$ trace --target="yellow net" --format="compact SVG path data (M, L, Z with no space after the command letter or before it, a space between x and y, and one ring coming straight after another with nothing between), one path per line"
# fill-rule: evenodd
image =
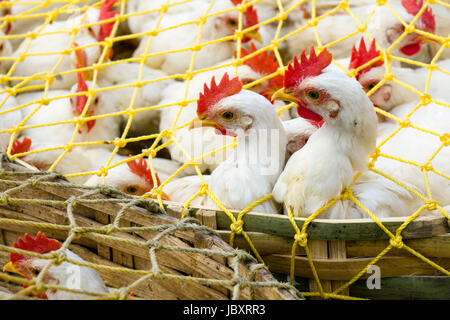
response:
M449 71L443 69L437 64L449 46L449 34L433 34L414 27L422 15L432 4L434 9L450 10L450 5L442 0L426 1L409 24L405 22L389 1L364 1L363 5L371 7L362 21L357 13L360 3L344 0L339 2L325 1L244 0L230 8L212 12L216 0L211 0L205 11L194 20L184 21L177 25L161 26L164 17L176 8L188 7L194 0L167 1L157 8L131 12L127 11L127 0L118 0L112 8L120 13L100 21L89 22L89 8L101 8L104 1L61 0L57 1L1 1L0 6L7 12L0 20L4 31L10 23L13 27L13 32L0 36L0 40L21 43L22 51L15 55L4 55L0 57L1 64L9 66L1 78L3 100L2 107L10 98L38 90L39 94L29 101L8 109L0 109L0 117L18 110L32 109L18 124L0 130L11 135L6 153L13 159L51 151L59 151L56 159L47 169L54 172L67 155L77 149L92 146L109 146L110 157L95 170L66 173L65 177L72 179L97 175L104 181L111 169L143 157L148 157L153 180L157 179L152 161L170 145L175 145L188 160L159 185L141 197L154 197L163 209L163 193L165 186L187 168L192 168L202 181L199 190L183 206L182 219L193 200L206 194L230 219L230 245L234 244L235 235L243 236L260 262L264 262L244 228L243 217L259 204L270 199L270 194L251 204L236 216L221 203L219 195L213 194L204 179L199 163L203 160L226 148L234 148L233 143L198 157L192 157L179 141L176 133L190 124L178 122L182 109L196 100L189 97L189 90L193 78L202 73L232 66L236 75L239 66L249 59L265 52L273 52L279 67L276 72L244 85L250 89L267 80L283 74L291 58L283 46L288 41L312 31L314 45L319 52L327 47L330 51L349 40L356 42L362 34L371 40L374 36L368 32L368 25L377 10L383 7L393 14L403 27L401 35L386 48L379 48L382 54L354 70L350 70L336 59L332 61L351 77L355 77L359 71L381 60L385 67L384 77L366 93L371 96L386 83L392 82L414 92L420 102L405 118L399 118L380 108L376 108L377 113L398 123L398 128L378 144L369 162L369 169L403 187L423 201L423 206L411 214L394 233L388 230L373 212L364 207L352 193L350 185L339 198L331 199L327 205L312 214L299 230L290 208L286 208L295 231L291 263L291 282L294 278L295 256L297 246L304 247L311 268L318 286L318 292L305 292L304 295L346 299L351 297L339 294L364 275L370 266L374 265L393 248L403 249L435 268L445 275L450 277L450 272L402 242L402 231L425 211L439 210L448 220L448 213L433 197L429 183L428 174L432 172L448 180L450 176L432 167L431 162L442 150L450 145L450 133L438 133L411 123L410 118L416 111L432 103L449 108L448 102L434 99L428 92L432 74L438 71L449 76ZM321 213L339 200L349 199L362 209L389 237L390 244L349 281L331 293L324 291L309 250L307 228ZM91 115L88 107L71 120L28 125L27 123L33 115L53 101L87 96L86 106L93 105L98 94L110 93L127 88L131 90L129 102L122 110L99 115ZM386 142L405 128L412 128L439 138L442 144L426 162L420 163L382 153L380 149ZM65 144L11 154L13 143L24 130L54 126L62 124L73 124L73 135ZM379 157L385 157L416 167L423 172L426 190L423 194L375 168L374 164ZM163 82L169 80L183 81L182 97L168 103L153 105L137 105L136 101L140 91L147 84ZM170 108L179 108L172 124L156 133L130 137L130 129L139 113ZM438 48L429 61L420 62L393 54L402 40L412 33L428 37L436 43ZM77 138L84 125L91 121L120 117L126 118L119 136L97 141L81 141ZM176 53L189 53L190 57L187 69L181 73L174 72L150 79L144 77L145 67L149 60ZM158 52L150 52L151 45L162 34L188 25L197 26L194 43L190 46ZM233 41L237 53L235 58L222 64L196 69L196 60L198 53L212 45ZM202 36L207 19L238 11L237 27L233 34L216 39L204 41ZM99 88L99 73L107 67L133 62L137 67L136 80ZM320 37L318 25L337 16L351 17L356 26L345 35L324 42ZM402 63L427 69L424 92L398 79L392 70L392 65ZM86 91L52 94L52 87L59 79L69 76L75 77L78 72L91 73L92 81ZM242 40L245 34L270 25L273 31L272 37L255 51L241 58ZM33 40L46 36L62 34L68 36L68 45L64 50L41 52L29 52ZM21 64L31 57L48 57L56 55L55 63L49 70L37 72L24 76L17 72ZM98 60L86 66L61 69L65 59L76 52L95 48L100 49ZM75 36L81 32L97 27L108 22L113 23L110 36L101 41L83 44L76 43ZM123 26L132 19L147 15L155 16L153 28L141 33L132 33ZM258 9L269 5L273 10L256 24L245 28L244 15L251 5ZM141 148L130 157L118 162L113 161L114 156L131 144L145 142L147 147ZM52 24L72 16L78 16L77 24L57 30L51 29ZM14 33L14 23L23 22L34 22L37 27L24 33ZM298 16L300 11L305 23L294 30L287 28L292 18ZM131 43L135 49L137 40L142 52L137 56L122 52ZM278 110L278 114L296 106L291 104ZM115 54L109 59L112 49Z

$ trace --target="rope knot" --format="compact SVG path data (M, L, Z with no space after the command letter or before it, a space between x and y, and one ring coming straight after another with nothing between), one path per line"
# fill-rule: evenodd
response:
M143 149L142 152L143 156L154 158L156 157L157 153L154 149L148 148L150 149Z
M295 240L300 246L305 247L306 247L307 243L307 233L301 232L303 233L296 233L294 237Z
M199 196L204 196L207 192L208 188L208 184L204 183L200 185L199 194Z
M399 126L403 128L408 127L411 125L410 119L406 119L402 121L399 124Z
M348 9L349 7L348 0L344 0L339 3L339 7L343 9Z
M422 94L420 97L421 104L426 105L428 105L431 101L432 99L430 95L428 94Z
M431 171L433 168L431 162L429 162L425 163L426 164L420 166L421 168L421 170L426 171Z
M270 43L270 50L273 51L279 47L279 41L277 40L272 40Z
M389 73L385 75L384 78L386 81L390 81L394 79L395 75L393 73Z
M107 176L108 172L108 171L105 167L101 167L97 173L97 176Z
M112 194L111 193L111 189L107 185L101 184L102 185L98 185L97 188L101 194L106 195Z
M114 143L114 145L120 148L124 148L127 144L127 142L123 139L119 138L121 137L116 137L113 143Z
M207 19L207 17L203 16L199 17L199 18L197 22L198 25L204 25L206 23Z
M287 19L288 17L288 13L284 12L284 13L281 14L281 13L277 15L277 20L283 20L283 21Z
M399 235L395 237L390 239L390 245L399 249L401 249L403 246L404 245L402 241L402 237Z
M237 234L241 234L243 232L243 228L244 222L242 220L238 220L234 222L230 225L230 227L231 231Z
M440 139L444 146L450 146L450 133L445 133L447 134L442 134L440 138Z
M66 258L66 254L63 250L62 252L55 252L51 254L51 258L52 257L54 261L54 265L57 266L64 262Z
M111 224L107 224L109 225L105 225L103 228L104 230L104 234L109 235L115 231L115 227Z
M167 139L170 139L171 138L173 134L172 130L171 130L168 128L160 132L161 136Z
M147 245L152 248L159 249L161 246L162 245L158 242L160 241L158 241L151 239L147 241Z
M111 48L113 46L113 42L111 38L109 37L104 39L104 44L105 42L106 47Z
M429 211L437 210L438 205L439 205L437 201L435 200L429 200L425 202L425 208Z
M187 80L191 80L193 77L193 76L192 72L188 71L187 70L183 77L185 81L186 80L187 82ZM195 51L200 50L198 49L194 49L196 50L192 50Z
M409 33L407 34L412 33L413 33L415 29L413 25L407 25L409 26L405 27L404 32Z
M357 69L352 69L347 72L346 73L349 77L353 78L356 77L356 76L358 73Z
M31 186L32 187L36 187L39 182L39 179L35 178L37 177L33 177L28 180Z
M160 32L156 30L152 30L152 31L147 33L148 36L152 37L156 37L159 33Z
M140 88L144 86L142 85L144 85L142 81L136 81L134 84L134 85L136 88Z
M347 188L343 190L341 194L340 199L345 200L349 199L350 197L351 199L352 193L352 192L350 188Z
M160 10L161 13L166 13L169 7L170 6L166 4L162 4L164 5L161 5Z
M3 193L1 193L0 196L0 205L8 205L9 201L8 200L9 198L7 194Z
M129 109L125 110L125 115L128 117L135 117L137 112L135 110L128 108Z
M314 27L317 26L318 22L318 20L316 19L312 19L314 20L310 20L308 23L309 28L310 27Z
M86 232L83 228L79 227L75 227L74 229L73 227L71 231L74 235L75 233L75 238L79 238L85 235L86 233Z
M243 34L244 34L243 32L239 30L235 30L236 42L238 38L239 39L243 39Z

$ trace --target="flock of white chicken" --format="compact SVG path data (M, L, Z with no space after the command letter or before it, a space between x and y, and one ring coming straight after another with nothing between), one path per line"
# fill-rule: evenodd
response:
M374 1L349 1L349 8L362 24L367 21L365 33L343 7L311 27L303 28L312 16L319 17L337 6L337 1L316 1L316 9L308 2L296 7L297 0L281 0L281 4L289 13L283 22L263 23L279 14L278 0L261 0L239 14L241 0L194 0L180 4L164 0L141 1L130 0L123 6L114 0L105 0L98 10L92 7L54 21L16 20L5 26L7 34L26 35L12 39L3 36L0 55L18 59L0 59L2 72L10 78L10 88L2 87L0 117L0 147L14 154L26 153L21 159L41 170L51 169L67 175L72 182L93 186L103 183L100 175L75 175L96 172L109 162L116 138L122 137L125 127L128 137L148 136L169 129L173 136L164 136L161 141L170 153L170 159L155 157L131 161L126 156L115 154L104 179L106 184L131 195L143 195L162 184L163 199L212 208L220 208L215 200L199 191L207 185L214 197L228 209L241 210L271 193L274 197L258 204L252 211L268 213L283 213L283 203L297 216L308 217L334 199L335 203L319 214L319 218L368 218L361 205L379 217L410 216L432 198L448 213L450 204L450 130L449 49L441 50L442 40L450 34L450 8L432 3L422 12L423 0L394 0L378 7ZM108 38L113 30L119 34L134 34L139 41L129 62L107 63L113 52L105 52L98 43ZM390 71L382 59L362 68L368 62L380 56L380 48L403 60L392 59ZM399 123L376 113L374 106L402 120L409 116L410 125L398 130ZM255 157L261 144L251 136L254 131L278 134L266 134L263 143L267 157ZM394 180L369 170L368 163L378 144L380 154L372 166ZM429 83L430 69L406 63L404 58L424 63L436 62ZM422 101L412 87L431 96L434 101L414 110ZM113 18L122 7L127 19L115 29ZM263 81L259 80L278 71L280 57L288 67L284 72ZM317 53L312 46L318 46L316 34L323 45L344 39ZM272 44L278 45L279 57L271 51L254 52ZM11 14L24 13L30 7L12 5ZM419 11L422 15L414 21L417 32L404 33ZM360 69L355 78L349 77L341 68ZM22 129L11 146L11 129ZM99 62L105 65L95 73L87 68ZM235 35L240 27L244 32L238 47ZM236 55L245 61L236 67L233 63ZM428 171L396 158L418 163ZM236 139L236 147L223 149ZM197 161L180 172L180 166ZM441 213L431 205L429 213ZM10 96L12 86L20 93ZM259 83L244 90L244 84ZM25 36L34 32L39 33L35 38ZM51 9L60 8L62 4L52 4ZM384 78L389 71L396 77ZM75 33L69 31L87 24ZM394 133L386 143L379 143ZM443 135L430 134L420 128ZM17 264L9 269L17 272Z

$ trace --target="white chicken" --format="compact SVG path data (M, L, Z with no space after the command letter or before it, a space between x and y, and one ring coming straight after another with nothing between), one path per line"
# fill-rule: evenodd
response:
M404 86L389 80L369 96L375 106L387 111L398 105L419 99L417 93ZM407 84L423 93L427 82L429 69L424 67L415 69L393 66L391 69L397 80ZM356 78L367 92L373 89L384 78L386 71L382 59L369 66L359 71ZM353 47L352 55L350 60L349 69L355 69L363 65L373 59L379 56L380 52L376 49L374 40L368 50L362 38L358 49ZM444 101L450 101L450 93L446 84L450 79L449 75L438 70L434 70L431 76L428 91L431 97L438 96L442 97ZM448 60L438 61L437 65L446 72L450 72L450 59Z
M351 10L362 24L376 6L375 12L368 21L367 26L367 31L379 44L383 49L387 49L404 33L404 27L395 15L384 5L378 6L374 3L370 4L364 3L359 6L352 7ZM355 20L348 14L341 9L336 13L324 19L320 20L316 27L322 46L337 40L345 37L358 30L358 26ZM432 58L429 55L427 42L431 41L429 37L411 33L401 40L391 51L391 55L405 57L413 60L428 61ZM312 28L306 28L305 30L287 39L290 57L313 45L317 45L315 34ZM408 24L413 20L415 16L422 6L423 1L421 0L417 4L415 0L397 0L389 3L389 4L403 21ZM333 55L335 59L349 57L351 46L364 34L358 33L328 48ZM435 18L429 7L421 16L415 24L416 28L425 32L434 33L436 29L436 23ZM294 30L301 28L306 22L300 21L294 26Z
M33 2L13 1L8 7L4 9L6 15L8 14L15 17L21 15L23 18L16 19L11 23L7 24L6 28L9 32L7 33L18 36L10 40L15 48L26 38L27 34L37 27L45 23L47 17L53 15L53 10L65 7L66 10L62 9L56 16L53 16L55 21L67 20L71 15L65 11L72 12L80 7L64 2ZM82 3L91 5L99 1L90 0Z
M420 205L414 196L402 187L381 176L368 171L367 158L375 149L377 133L377 117L372 104L358 82L343 73L326 67L331 63L332 56L326 49L317 56L312 46L308 60L303 50L300 64L295 56L294 63L289 66L284 76L284 88L274 94L273 98L297 102L300 116L316 121L324 120L324 125L311 136L305 146L292 155L274 187L273 192L274 199L292 208L294 216L308 217L333 199L338 198L350 185L358 172L363 172L351 187L353 194L361 203L378 217L407 216L413 213ZM334 219L368 217L351 199L338 199L332 206L321 213L318 217Z
M0 33L0 74L6 74L10 67L11 63L9 59L6 59L11 57L13 52L12 43L11 45L10 39L4 38L2 38L6 35L1 30Z
M63 261L60 265L53 265L48 269L42 279L46 285L61 287L76 290L99 294L107 294L108 290L99 274L95 269L88 267ZM51 260L26 255L24 254L10 253L10 261L4 266L3 271L18 274L29 280L36 278L44 268ZM24 239L20 238L13 244L14 248L45 255L49 255L60 249L62 245L58 240L52 239L48 239L43 233L38 232L35 238L25 233ZM74 300L87 299L95 297L86 293L75 293L63 290L57 290L49 289L45 292L41 293L32 293L30 294L41 299L56 300ZM83 263L85 261L76 254L67 248L64 252L67 259Z
M129 85L139 81L140 64L133 62L125 62L104 67L98 72L99 84L102 87L112 87L108 94L116 96L121 110L129 108L135 90L135 86ZM163 98L163 89L175 81L171 79L165 80L156 80L168 76L164 71L152 69L143 64L142 75L140 81L145 83L142 87L138 87L132 110L137 110L153 106L157 106ZM138 111L133 119L128 136L143 136L159 132L160 109L150 109L152 110ZM122 116L125 124L128 120L128 116ZM122 88L113 88L117 86L126 86Z
M48 104L39 106L42 98L42 92L25 93L17 96L18 105L27 105L22 111L25 117L32 115L25 123L22 133L30 138L33 142L32 150L41 150L47 148L55 148L48 151L29 154L23 159L40 169L48 169L62 153L63 149L56 147L64 147L70 142L75 131L75 124L72 120L80 116L87 107L85 118L96 116L112 114L117 111L117 103L109 93L100 91L91 100L90 104L86 105L88 98L82 93L88 91L88 86L91 86L91 82L85 82L82 75L78 73L78 82L71 91L53 90L48 92L48 98L53 98ZM120 135L120 117L114 116L106 116L105 118L88 120L83 123L76 134L74 142L80 142L111 141ZM80 148L75 148L65 155L72 158L72 169L69 161L65 167L73 172L67 172L61 168L59 172L65 174L79 172L86 169L89 163L83 163L77 153L83 154ZM69 98L65 96L74 93L80 94Z
M233 142L233 137L228 136L216 135L213 128L195 128L189 131L187 127L175 130L175 137L177 141L186 151L192 158L198 158L204 155L217 150ZM263 52L243 62L245 63L237 68L237 75L242 83L247 84L253 82L277 71L279 65L274 59L273 53ZM161 112L160 131L185 124L192 120L196 114L196 103L191 103L181 109L176 105L163 108ZM235 73L235 68L230 66L198 74L190 81L188 90L187 99L189 100L198 98L198 93L202 90L205 83L213 77L220 78L226 73L231 74ZM199 167L202 172L213 170L232 153L232 149L228 148L203 158L200 162ZM271 94L282 86L281 76L276 76L248 89L262 94L269 99ZM168 104L177 102L182 100L186 85L185 83L176 82L172 85L167 87L164 91L166 98L161 101L161 104ZM189 161L186 156L178 146L173 143L168 146L172 159L185 163ZM252 45L251 52L243 49L240 56L243 58L249 54L255 52L256 48ZM289 119L289 109L281 114L281 119L285 120ZM275 103L274 106L277 109L284 107L284 103ZM220 63L219 65L230 63L231 59ZM195 173L192 169L191 174Z
M230 80L226 73L218 85L212 80L210 88L206 86L198 101L197 113L198 119L193 121L194 125L199 122L203 126L213 126L218 134L237 136L237 146L233 153L212 172L210 176L204 176L205 182L214 196L228 209L242 209L254 202L270 194L272 188L285 163L286 137L284 128L278 116L270 102L260 94L247 90L242 90L242 84L237 77ZM202 183L199 176L190 176L173 181L162 187L171 200L184 203L199 191ZM253 210L257 212L278 213L277 205L273 201L269 200L256 205ZM207 195L198 197L190 204L213 208L219 208Z
M70 34L73 28L78 28L84 25L96 23L117 13L109 11L111 3L110 1L105 1L100 9L89 8L85 13L74 16L64 21L56 21L43 27L42 31L40 26L36 27L35 32L39 31L39 35L33 39L27 39L21 43L12 56L17 58L19 62L13 67L12 77L17 78L13 83L15 85L19 84L33 86L44 86L48 72L56 75L49 87L53 89L70 89L77 81L76 73L74 72L61 75L61 73L79 68L79 59L76 53L69 45L84 47L84 66L90 66L99 60L102 50L101 46L95 44L109 36L112 29L113 22L82 28L74 35L73 40ZM36 76L37 80L25 80L31 76ZM62 54L67 50L72 50L70 54Z
M450 108L433 103L426 105L422 106L413 113L408 118L412 125L443 135L444 139L441 140L439 136L433 135L417 129L410 127L403 128L380 147L380 152L394 157L414 162L422 166L430 166L439 172L450 177L450 148L445 146L445 134L450 133ZM419 167L385 157L379 157L375 163L375 168L389 175L405 181L419 189L422 195L426 196L427 192L424 175ZM450 180L432 171L426 171L432 198L438 201L441 206L450 205ZM389 112L403 121L421 101L416 100L396 107ZM392 132L398 128L398 124L390 119L384 123L377 142L380 143L386 139ZM444 147L433 157L434 153L444 144Z
M16 109L18 103L15 97L11 96L6 92L2 86L0 86L0 104L1 105L0 110L0 150L6 151L5 150L10 141L11 134L8 130L19 124L23 119L22 113L21 109Z
M156 183L154 182L149 164L150 160L146 160L142 158L139 160L128 161L127 157L116 154L109 165L113 165L122 162L127 161L126 163L122 163L108 170L108 173L105 178L105 184L125 193L132 195L139 196L151 191L153 187L157 187L169 177L175 173L181 165L175 161L156 157L151 159L152 165L155 171ZM91 149L85 151L85 156L91 160L91 167L88 171L96 171L106 164L111 155L111 151L104 149ZM83 184L87 186L95 186L100 185L104 182L101 176L93 175ZM185 174L181 172L176 177L181 177Z
M134 14L128 18L130 30L134 33L150 32L157 27L159 35L152 37L150 41L147 35L143 37L133 56L138 57L145 53L153 55L146 60L147 65L153 68L162 70L170 74L187 72L191 62L192 52L190 48L196 44L199 32L199 26L192 22L198 20L208 13L206 21L202 28L200 44L207 43L221 38L234 36L238 26L238 10L232 10L221 14L211 15L229 9L233 9L235 5L241 4L241 0L219 0L214 2L211 8L211 2L206 0L196 0L178 5L169 6L159 22L160 9L165 5L166 0L150 1L129 0L127 4L127 14ZM233 38L216 43L206 45L197 51L193 68L198 69L209 67L232 56L235 46ZM258 23L258 17L255 9L250 5L243 15L242 30L250 28ZM256 28L245 33L242 42L247 42L252 38L260 40L260 36ZM150 13L133 15L137 13L150 10L157 10ZM171 50L178 52L159 54ZM149 50L145 51L149 43ZM172 4L173 0L167 3Z
M300 150L307 142L312 134L318 130L323 124L323 122L318 122L310 120L307 120L301 117L299 117L289 120L283 122L283 126L284 126L287 138L286 155L286 161L298 150Z

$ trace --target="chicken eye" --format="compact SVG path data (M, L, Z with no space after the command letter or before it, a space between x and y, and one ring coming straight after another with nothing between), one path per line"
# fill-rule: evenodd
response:
M233 27L235 27L237 25L237 21L234 19L229 19L228 22L229 25Z
M33 277L37 277L39 274L39 270L35 269L31 269L30 271L33 276Z
M378 84L375 82L371 82L373 83L369 83L366 87L366 89L370 91L371 90Z
M135 186L128 186L125 191L125 193L133 195L137 193L138 192L138 188Z
M0 51L3 51L3 47L4 47L3 43L1 44L0 45Z
M245 85L246 85L253 82L253 80L251 79L243 79L241 82Z
M229 121L233 120L234 116L234 113L230 111L225 111L221 116L224 120Z
M97 105L99 101L99 99L97 96L94 101L94 105L95 103Z
M319 92L314 90L311 90L307 92L307 96L311 99L314 100L318 100L320 98L320 94Z

